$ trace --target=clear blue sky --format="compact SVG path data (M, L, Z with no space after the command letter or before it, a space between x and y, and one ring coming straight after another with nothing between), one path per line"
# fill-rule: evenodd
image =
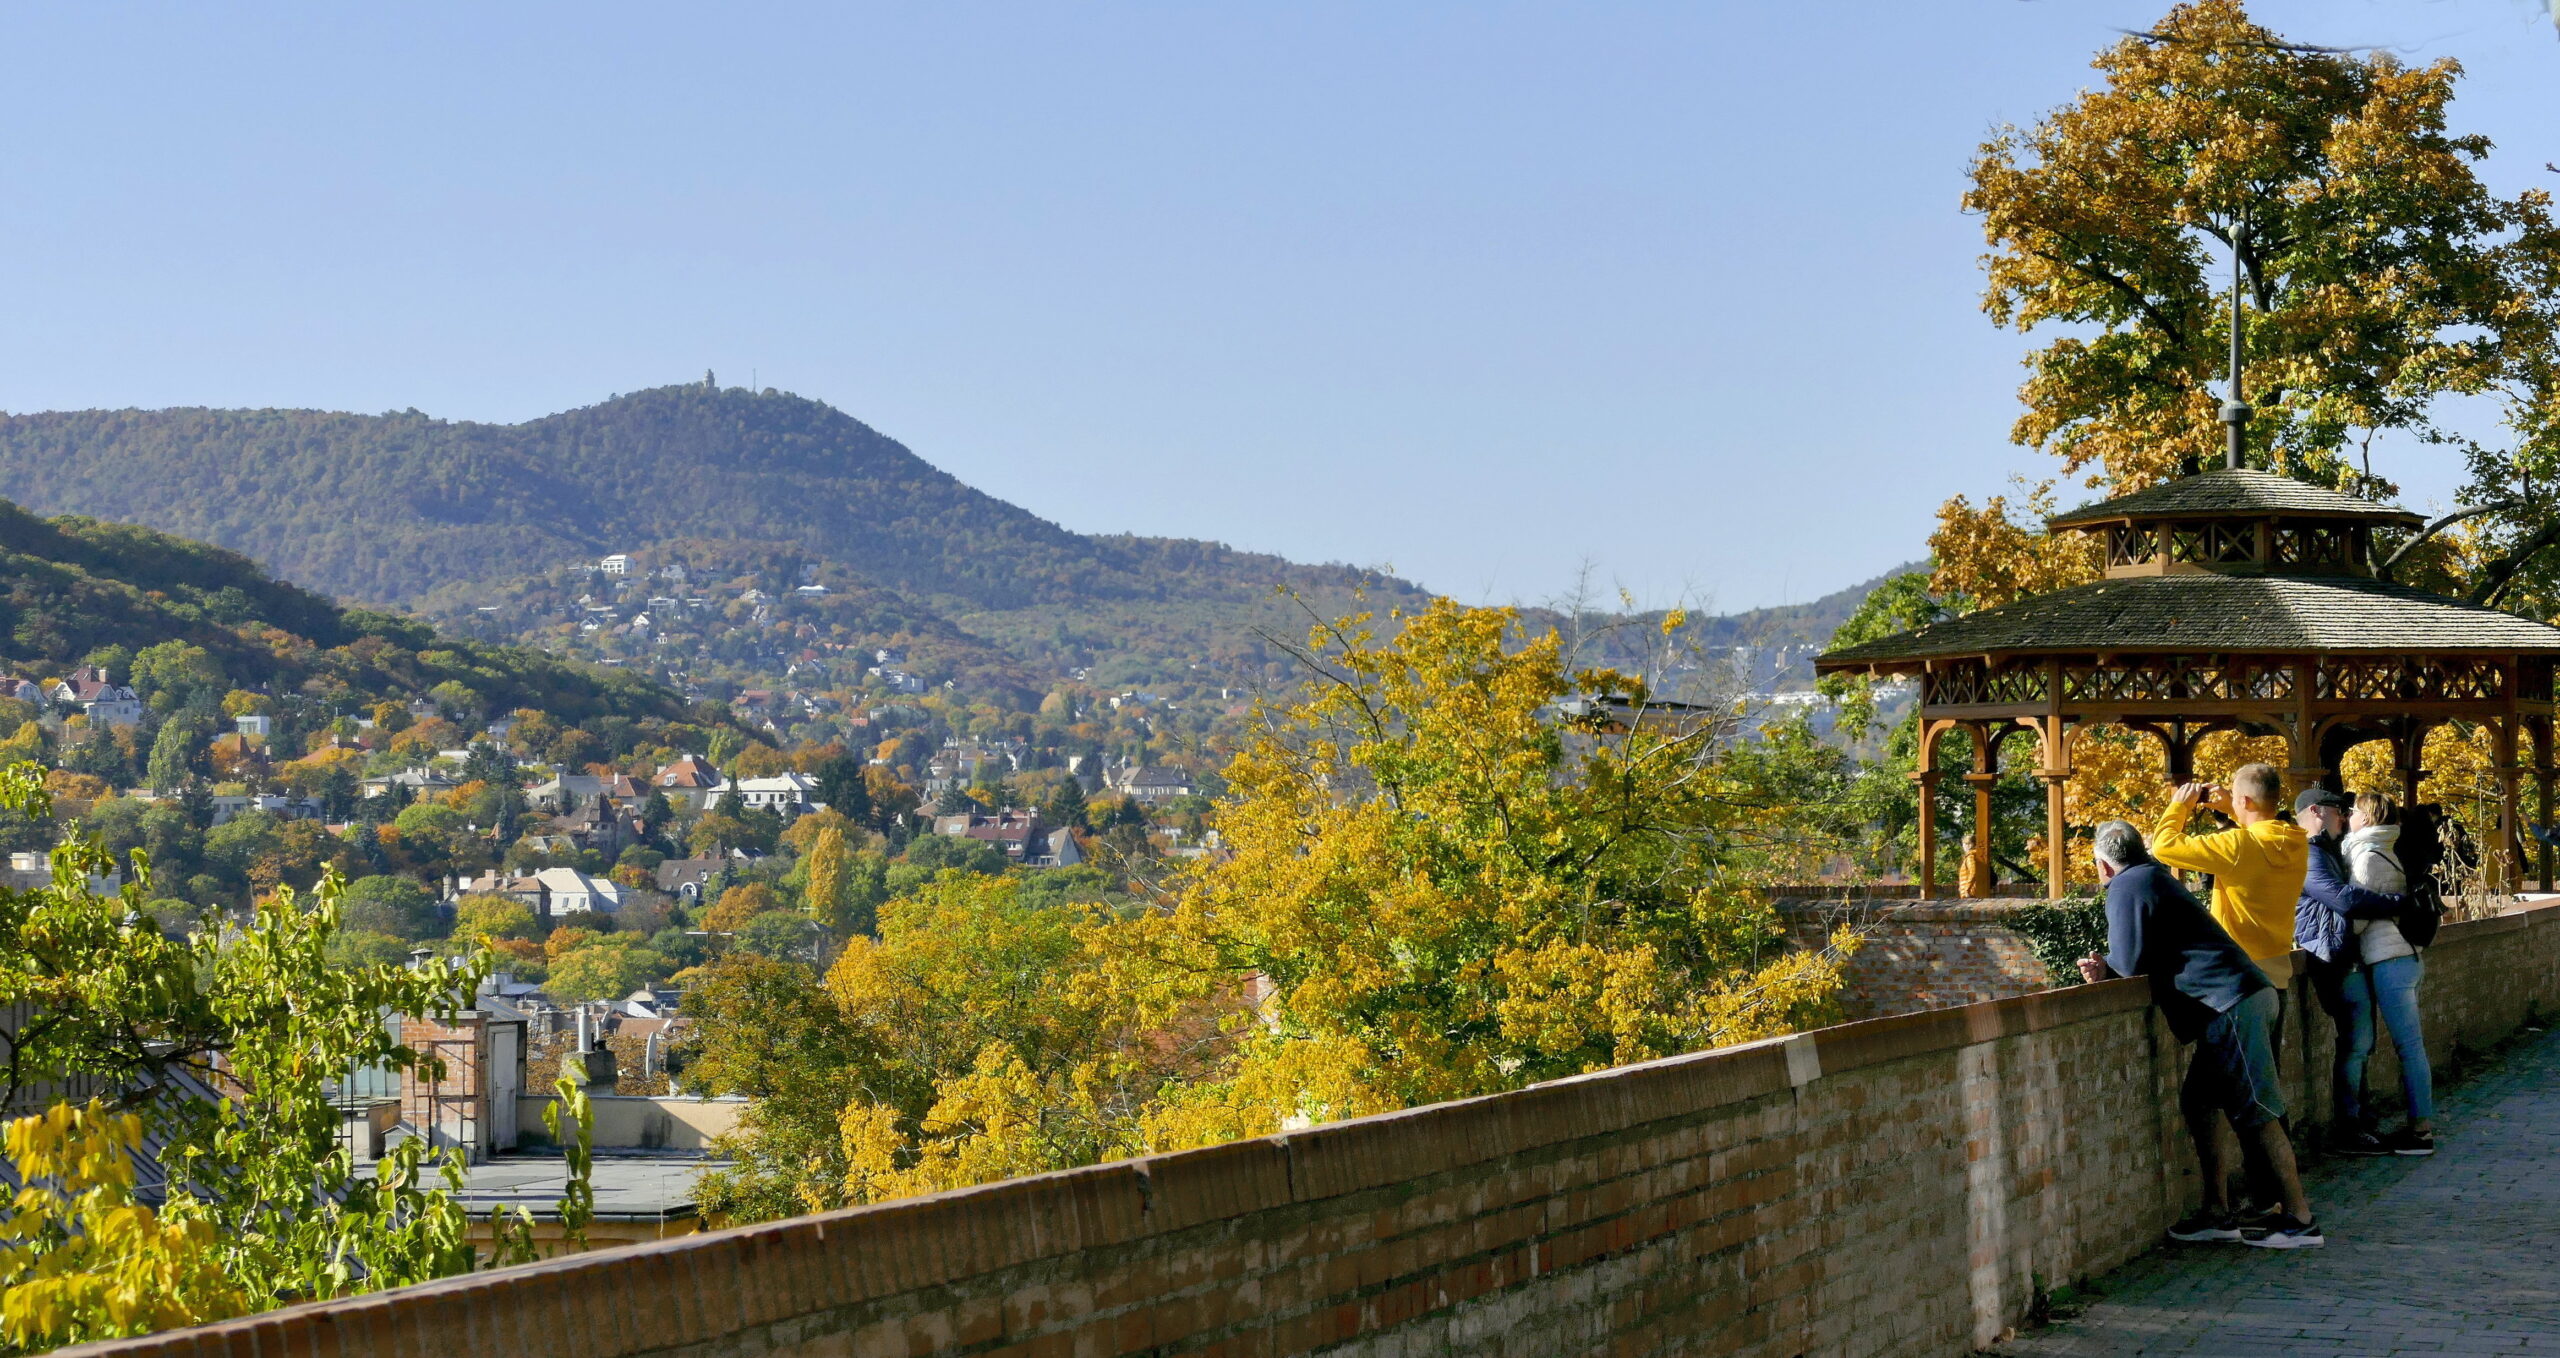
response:
M310 406L512 421L713 370L833 402L970 482L1078 529L1204 536L1303 558L1383 564L1468 599L1552 597L1586 559L1651 602L1686 594L1727 608L1812 596L1914 556L1945 493L1993 491L2037 459L2006 444L2021 345L1977 313L1979 229L1955 207L1967 158L1988 129L2068 99L2115 28L2156 19L2162 0L1950 0L1929 4L490 4L16 4L1 12L0 407ZM2486 174L2503 190L2560 180L2560 38L2527 0L2297 0L2256 11L2299 39L2460 57L2471 71L2456 117L2501 143ZM2402 464L2421 501L2451 489L2449 470Z

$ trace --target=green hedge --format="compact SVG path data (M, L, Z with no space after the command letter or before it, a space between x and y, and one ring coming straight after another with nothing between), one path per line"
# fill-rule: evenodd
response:
M2008 913L2003 924L2026 938L2056 987L2083 983L2076 962L2093 952L2102 952L2106 943L2106 924L2103 900L2091 898L2025 906Z

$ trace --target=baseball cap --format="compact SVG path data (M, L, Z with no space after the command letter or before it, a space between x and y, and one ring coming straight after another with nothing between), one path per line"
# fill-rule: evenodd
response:
M2352 805L2340 794L2321 786L2313 786L2298 794L2293 804L2293 813L2297 816L2316 806L2331 807L2344 810Z

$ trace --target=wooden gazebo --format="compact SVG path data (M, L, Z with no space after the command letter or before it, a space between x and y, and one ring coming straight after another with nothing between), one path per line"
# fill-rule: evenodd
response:
M1920 686L1920 894L1936 895L1935 750L1948 730L1972 736L1976 871L1991 881L1991 801L2004 739L2033 731L2046 801L2051 894L2062 895L2068 861L2063 791L2075 727L2105 722L2158 737L2172 783L2190 779L2195 741L2216 730L2280 736L2290 745L2289 790L2335 780L2340 755L2367 740L2389 739L2404 799L2416 800L2426 732L2452 719L2481 723L2493 733L2502 815L2489 861L2501 882L2523 875L2522 778L2532 775L2547 813L2552 789L2555 661L2560 661L2560 629L2376 578L2374 532L2419 525L2419 516L2262 471L2226 467L2059 515L2049 528L2098 534L2105 544L2105 578L1822 655L1817 671L1916 676ZM2537 873L2549 889L2553 863L2544 845ZM2528 736L2532 762L2518 760Z

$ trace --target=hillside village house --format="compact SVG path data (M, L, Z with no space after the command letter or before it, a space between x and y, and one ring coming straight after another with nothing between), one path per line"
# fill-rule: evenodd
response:
M963 788L1020 770L1027 745L1014 741L993 742L955 741L929 757L924 768L924 794L933 798L954 787Z
M457 878L448 885L450 899L471 895L498 895L525 905L540 919L555 920L575 914L617 914L624 902L623 890L617 883L567 867L549 867L530 874L508 874L494 871L482 878Z
M962 813L935 816L932 825L935 834L974 839L1002 849L1009 863L1038 868L1081 865L1085 858L1071 831L1045 826L1036 811L1008 807L993 815Z
M1197 787L1192 775L1182 770L1164 766L1131 766L1122 770L1110 780L1113 790L1143 805L1153 807L1180 798L1196 795Z
M285 819L319 819L321 815L320 803L307 799L298 799L276 794L217 794L211 797L211 816L209 828L222 826L251 811L264 812Z
M647 800L649 788L626 775L618 774L607 777L592 775L561 774L527 791L527 804L535 809L556 813L566 812L604 802L618 809L635 810Z
M716 768L700 756L687 754L661 768L653 781L653 785L669 804L680 812L691 813L706 808L726 786L726 781Z
M529 838L540 852L591 850L612 857L646 837L646 827L636 812L601 797L582 802L547 821Z
M705 803L713 809L760 809L774 811L788 821L812 809L817 782L812 776L795 771L770 777L739 779Z
M632 559L628 554L616 553L601 558L598 568L604 574L611 576L623 576L629 574L633 564Z
M705 892L707 881L726 866L729 861L715 856L664 860L654 870L655 885L659 891L688 905L699 904Z
M83 665L68 677L56 682L45 696L50 702L75 709L94 726L134 726L142 720L143 704L132 688L112 683L104 669Z
M451 777L433 768L417 767L365 778L360 783L362 796L369 798L391 795L396 790L405 791L412 800L449 791L458 785Z

